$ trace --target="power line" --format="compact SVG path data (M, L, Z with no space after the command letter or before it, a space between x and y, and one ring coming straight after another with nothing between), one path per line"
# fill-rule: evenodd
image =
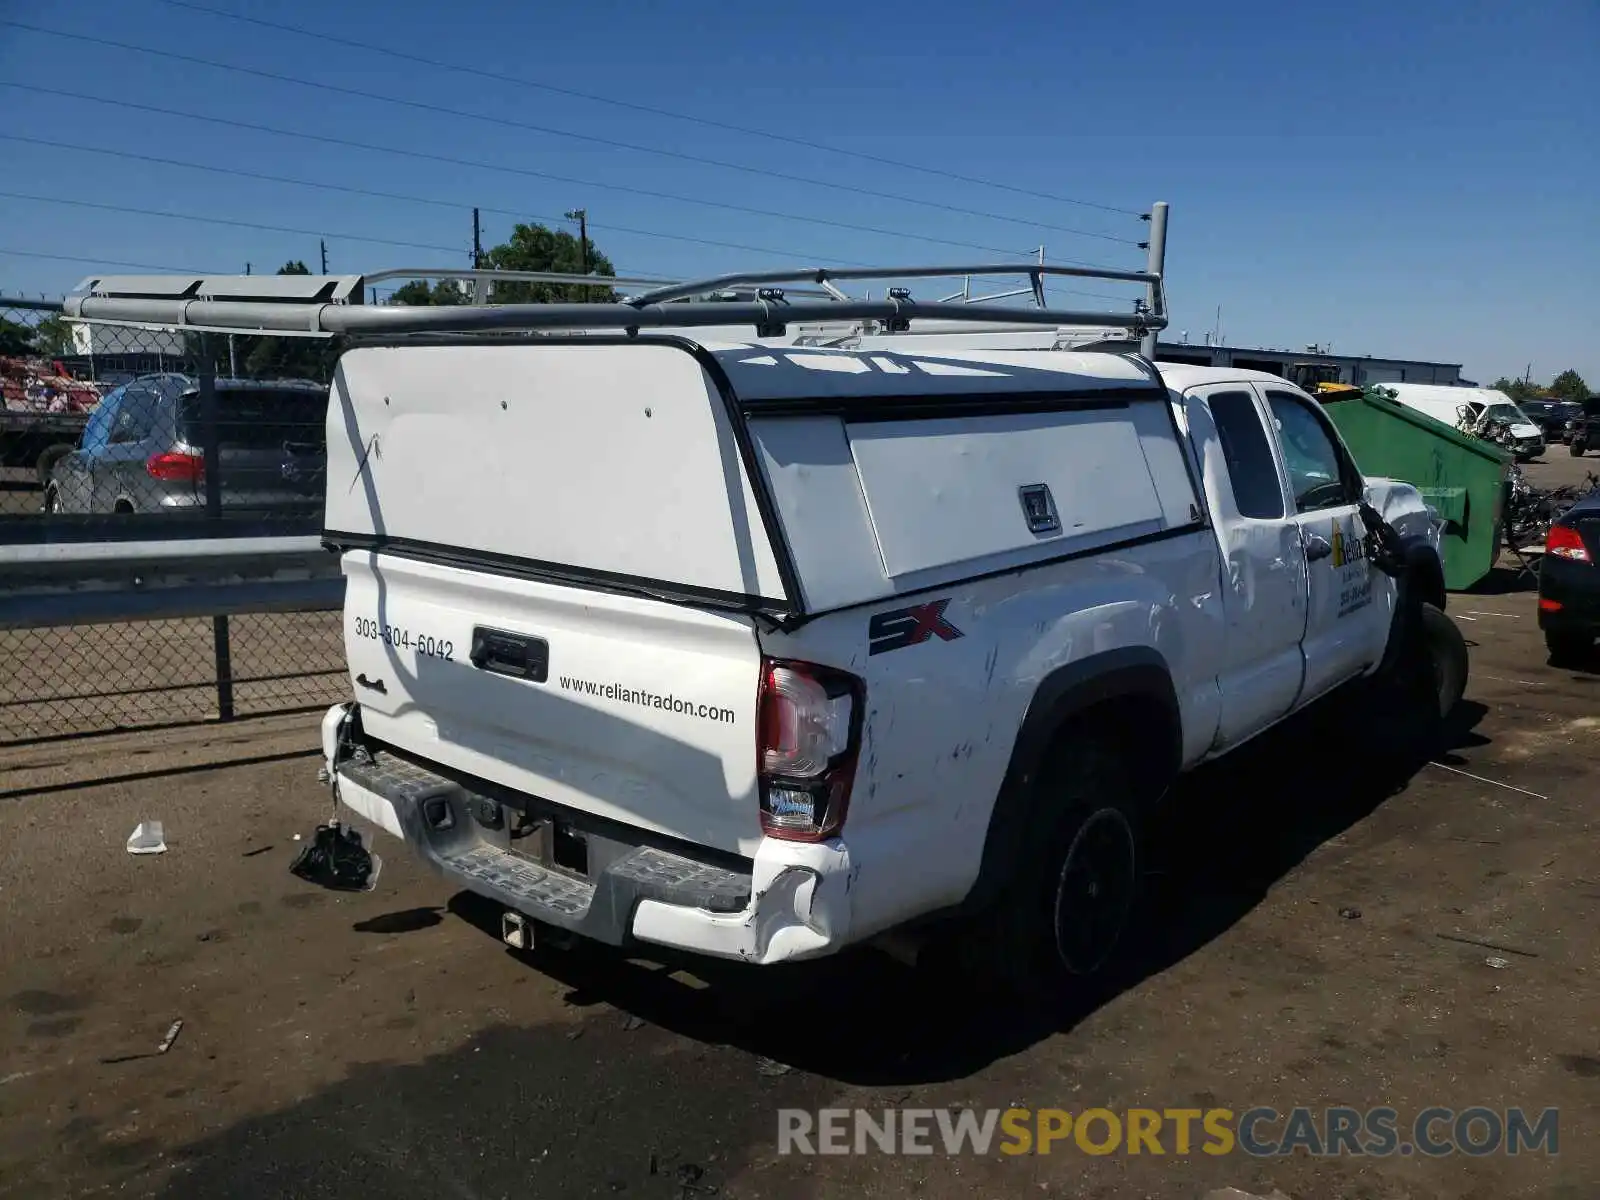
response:
M189 267L179 267L168 264L151 264L94 257L72 256L7 248L0 248L0 255L89 264L102 267L113 266L141 270L164 271L202 275L212 273L201 269Z
M365 197L420 204L461 211L475 207L467 203L288 177L236 168L223 167L169 158L18 135L0 133L0 139L78 152L101 155L223 175L351 194ZM603 223L592 228L647 237L681 241L704 246L752 252L837 265L868 266L872 264L799 252L634 228ZM481 211L521 220L533 220L557 224L559 219L518 210L481 206ZM316 236L330 236L319 232Z
M371 237L364 235L293 228L200 215L109 204L62 197L52 197L0 191L0 198L77 206L134 215L213 224L318 238L331 237L337 239L451 253L461 252L459 247ZM713 241L683 236L681 240L727 248L782 255L788 252ZM843 260L825 259L820 261L834 265L867 266L871 264ZM534 220L554 221L554 218L531 216ZM680 237L672 234L653 234L662 237ZM808 257L800 255L787 255L796 258Z
M893 230L685 196L624 185L600 183L523 168L307 132L93 95L89 93L0 80L0 86L60 97L320 143L481 170L490 171L721 209L782 220L803 222L881 236L887 236L1007 255L1016 253L1012 250ZM339 186L342 190L394 199L400 196ZM1077 260L1063 259L1055 261L1066 265L1101 266ZM15 135L0 135L23 141L44 141ZM337 185L307 184L332 188Z
M212 224L270 232L310 237L328 236L345 240L456 254L462 252L460 247L373 237L359 234L329 232L242 221L232 219L116 205L77 199L0 191L0 198L72 206L134 215Z
M296 77L111 39L45 28L14 20L0 20L0 25L47 36L105 46L275 81L424 111L591 143L636 153L644 153L811 186L825 187L880 199L923 206L962 215L1135 246L1138 240L1103 233L1068 228L1001 214L995 214L921 198L826 181L676 151L661 149L542 125Z
M1135 217L1145 215L1137 210L1027 189L1004 183L786 135L562 87L524 77L502 74L479 67L454 64L305 28L249 16L182 0L159 0L168 5L329 43L372 52L415 64L534 89L625 109L840 155L892 167L1006 191L1038 199Z
M457 253L457 247L318 230L310 230L192 214L115 205L62 197L52 197L0 191L0 198L69 205L135 215L204 223L320 238L331 237L400 247ZM466 210L469 206L449 201L295 179L239 169L213 166L124 151L116 151L1 133L0 139L99 154L221 174L359 194L366 196ZM637 230L603 223L594 228L802 260L823 264L865 267L874 264L662 232ZM556 218L490 207L482 210L516 218L558 223ZM1127 301L1127 297L1052 286L1055 291L1118 302Z

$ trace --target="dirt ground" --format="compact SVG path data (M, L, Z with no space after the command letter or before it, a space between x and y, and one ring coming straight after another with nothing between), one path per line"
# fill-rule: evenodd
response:
M1373 770L1358 715L1339 708L1297 722L1185 782L1152 863L1142 937L1124 971L1056 1029L1035 1029L968 993L869 953L796 969L687 971L580 950L517 955L498 942L498 913L427 873L387 836L373 843L386 862L376 891L347 897L312 888L287 873L296 843L328 811L311 756L315 719L304 715L6 747L0 766L0 1195L319 1196L962 1197L986 1195L1197 1200L1218 1186L1309 1200L1591 1198L1600 1170L1600 661L1583 670L1548 666L1527 581L1501 570L1476 594L1452 596L1451 611L1472 643L1472 679L1450 752L1397 781ZM1361 1158L1087 1155L1064 1145L1048 1156L804 1157L778 1154L779 1108L1041 1108L1392 1106L1406 1118L1430 1105L1561 1110L1559 1155ZM169 852L135 859L122 846L139 819L164 820ZM184 1027L166 1055L154 1050L178 1018Z

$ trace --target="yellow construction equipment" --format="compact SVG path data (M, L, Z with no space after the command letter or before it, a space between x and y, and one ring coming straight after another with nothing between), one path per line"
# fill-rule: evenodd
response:
M1304 391L1315 396L1336 399L1347 399L1361 394L1362 390L1358 385L1340 382L1338 367L1334 364L1301 362L1290 365L1287 378Z

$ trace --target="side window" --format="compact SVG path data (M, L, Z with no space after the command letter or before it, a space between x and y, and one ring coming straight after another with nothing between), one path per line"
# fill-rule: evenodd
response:
M1299 398L1287 393L1273 391L1266 394L1270 409L1275 419L1297 509L1301 513L1353 503L1356 498L1349 485L1352 473L1348 469L1336 443L1316 414Z
M107 444L112 425L116 418L121 400L126 391L126 385L121 385L108 392L94 409L85 426L80 443L80 450L96 450Z
M1282 518L1285 514L1281 483L1268 438L1252 396L1246 392L1225 392L1209 396L1208 404L1217 428L1236 504L1241 516L1258 519Z
M147 387L130 386L123 397L110 431L110 441L114 444L141 442L150 435L154 426L157 395Z

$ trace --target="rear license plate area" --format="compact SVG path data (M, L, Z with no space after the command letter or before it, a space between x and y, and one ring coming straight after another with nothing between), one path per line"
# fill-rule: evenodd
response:
M506 809L505 817L509 851L544 868L559 870L580 878L587 878L589 871L588 838L568 821L550 814L535 814Z

